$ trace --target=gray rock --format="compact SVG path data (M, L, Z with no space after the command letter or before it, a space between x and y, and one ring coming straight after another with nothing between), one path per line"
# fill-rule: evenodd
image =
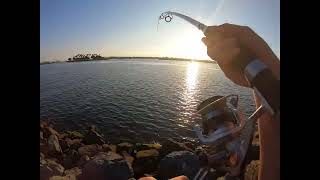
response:
M116 152L121 154L122 152L123 151L124 151L130 154L133 152L133 148L134 148L133 144L131 144L127 142L123 142L123 143L118 144L116 150L118 151Z
M48 139L48 147L49 153L56 154L62 154L62 150L60 146L59 141L56 135L50 135Z
M160 161L159 168L159 179L162 180L166 179L166 180L174 177L182 175L186 176L190 179L193 179L200 167L200 162L198 156L197 156L191 152L187 151L176 151L167 155Z
M82 146L84 145L80 142L82 142L82 139L72 139L66 138L66 141L68 145L70 148L71 149L72 149L76 150Z
M69 151L70 145L67 143L68 142L62 139L60 139L59 142L60 146L62 150L62 152L66 152Z
M82 175L82 169L81 169L78 167L74 167L74 168L67 170L64 171L64 174L67 175L74 175L76 177L80 175L81 173Z
M150 144L136 143L134 147L134 150L138 151L145 150L155 149L158 150L161 148L161 144L156 143Z
M43 134L42 130L41 132L40 130L40 140L43 140L44 139Z
M70 150L63 159L63 163L62 163L65 168L68 169L72 168L76 166L79 159L80 159L80 155L79 155L78 151L74 150Z
M44 138L48 138L52 135L60 136L58 132L52 128L50 127L45 127L42 129L43 135Z
M99 180L112 179L123 180L127 180L132 177L133 177L133 173L132 170L126 161L122 156L111 151L107 152L104 152L100 153L87 163L85 165L82 170L82 174L79 176L79 180L92 179Z
M41 151L40 153L40 160L44 159L45 157L45 156Z
M64 169L64 167L58 163L54 161L50 160L42 160L40 163L40 180L48 180L53 176L59 176L63 175Z
M75 131L67 131L66 133L68 138L73 139L83 139L84 137L85 136L80 133L81 132Z
M133 167L134 173L136 177L140 177L144 176L144 174L148 173L152 173L157 170L159 160L158 158L159 152L155 149L150 149L148 150L142 150L137 152L136 154L136 158L133 162Z
M193 152L193 150L189 148L182 143L180 143L176 141L172 140L174 139L169 138L169 139L165 141L162 145L161 149L159 150L160 156L159 154L160 158L162 158L168 154L175 151L188 151Z
M91 144L93 145L86 145L82 147L81 146L78 150L80 156L82 156L86 155L90 157L92 157L99 153L99 152L103 151L102 147L96 144Z
M65 176L54 176L49 179L50 180L76 180L76 177L73 175L67 175Z
M67 157L63 159L62 165L67 169L69 169L73 167L73 162L71 158L69 157Z
M77 166L82 167L90 160L89 156L85 155L83 156L81 156L79 161L77 162Z
M101 135L93 128L91 128L88 132L83 139L83 143L89 145L93 144L97 144L101 145L105 144L105 141L102 135Z

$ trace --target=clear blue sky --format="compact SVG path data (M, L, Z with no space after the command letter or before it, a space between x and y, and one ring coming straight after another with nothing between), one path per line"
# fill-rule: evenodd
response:
M280 0L274 0L168 0L41 0L40 33L40 61L63 60L78 53L96 53L106 56L173 56L195 58L207 58L205 48L201 41L202 34L194 27L180 19L174 18L171 23L160 22L158 32L157 27L158 17L162 12L170 10L180 12L190 16L208 25L214 25L226 23L231 23L249 26L267 41L267 42L280 58Z

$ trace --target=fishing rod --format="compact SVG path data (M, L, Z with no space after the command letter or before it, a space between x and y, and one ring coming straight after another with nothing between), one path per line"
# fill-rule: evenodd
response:
M200 114L202 118L202 129L198 127L195 127L196 134L201 143L214 146L221 144L226 148L218 153L206 156L207 161L210 165L210 161L217 165L216 161L223 161L218 167L219 168L223 167L232 176L237 176L239 175L249 147L251 143L254 130L255 130L255 124L262 115L267 112L279 120L280 114L280 80L277 79L269 68L258 59L238 59L237 64L233 64L242 71L251 88L254 89L261 100L261 105L252 113L250 117L246 119L239 116L240 112L237 107L238 105L238 95L231 95L223 97L215 96L206 100L199 105L197 109L199 111L194 115ZM193 25L206 34L208 26L188 16L176 12L166 11L159 16L158 22L163 19L167 22L171 22L174 16L181 18ZM204 179L209 170L200 169L195 178L193 179ZM235 162L230 161L230 157L237 157ZM227 106L228 100L233 106ZM229 166L225 166L225 164L229 164Z

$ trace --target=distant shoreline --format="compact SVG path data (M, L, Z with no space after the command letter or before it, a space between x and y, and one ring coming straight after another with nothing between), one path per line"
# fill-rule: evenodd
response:
M111 56L109 57L104 57L97 59L79 59L75 60L59 61L52 61L40 62L40 65L50 64L59 63L71 63L80 62L97 61L113 60L120 59L144 59L161 60L166 60L183 61L193 61L200 62L211 63L215 63L215 61L211 60L205 60L193 59L183 58L165 57L121 57Z

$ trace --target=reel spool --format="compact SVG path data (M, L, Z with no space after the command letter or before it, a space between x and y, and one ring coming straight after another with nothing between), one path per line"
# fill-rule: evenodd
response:
M233 95L224 96L214 96L202 102L197 108L197 114L200 114L202 118L201 124L203 128L196 129L196 133L201 143L215 149L215 154L206 154L206 160L209 166L229 173L233 176L239 175L248 147L251 142L251 137L254 131L254 121L249 121L240 116L240 112L238 108L238 95Z

